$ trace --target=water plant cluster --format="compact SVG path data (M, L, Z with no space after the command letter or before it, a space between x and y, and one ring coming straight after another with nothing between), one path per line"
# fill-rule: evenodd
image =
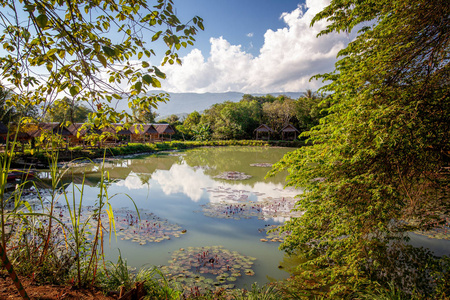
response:
M226 180L244 180L249 179L253 176L243 173L244 172L231 171L227 171L215 176L214 177L214 178Z
M203 292L214 290L218 288L233 289L237 278L243 276L251 276L255 274L252 268L255 258L243 255L237 252L226 249L222 246L207 246L205 247L193 247L183 248L173 252L168 266L164 266L160 269L167 274L168 281L173 281L181 284L184 290L193 291L197 289Z
M148 243L159 243L166 240L170 240L172 238L179 238L181 235L186 233L186 229L183 229L180 225L171 223L166 219L159 217L153 213L148 212L140 213L140 218L135 211L127 210L122 210L122 211L114 213L115 217L115 224L116 234L123 240L128 240L139 243L140 245L144 245Z
M291 197L267 197L260 201L252 201L244 197L240 197L238 202L229 201L230 199L236 199L231 196L227 195L217 202L211 202L201 205L202 210L200 211L206 216L216 218L233 219L237 220L242 219L247 219L255 217L262 220L274 218L285 219L301 215L301 212L290 212L295 206L295 198Z

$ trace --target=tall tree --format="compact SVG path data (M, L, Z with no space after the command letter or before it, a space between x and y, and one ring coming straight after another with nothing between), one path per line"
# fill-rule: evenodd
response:
M158 115L157 113L152 111L151 107L147 107L146 109L141 109L138 107L136 107L132 109L133 115L133 122L136 123L153 123L157 122L155 120Z
M299 268L300 276L306 279L301 287L318 293L324 291L330 294L350 297L356 291L378 284L390 282L407 293L415 292L424 297L435 298L438 291L449 291L449 284L441 281L446 275L433 273L433 263L439 263L421 251L405 244L408 239L407 232L419 229L426 230L442 226L450 209L448 168L450 137L450 91L449 86L450 6L447 0L428 0L354 1L332 0L330 4L313 19L313 24L320 20L329 20L329 25L321 34L352 31L357 25L360 30L357 38L342 50L334 72L320 76L329 83L323 90L332 94L330 112L310 134L311 146L301 148L284 157L275 167L289 170L289 185L301 187L306 191L299 201L297 209L304 211L303 217L291 219L283 228L291 232L281 247L287 251L299 253L306 260Z
M303 130L309 130L313 127L318 125L321 118L325 117L327 115L329 106L330 105L328 97L323 97L315 93L310 90L308 90L303 97L300 97L296 102L296 109L295 116L298 122L298 126Z
M82 105L67 97L66 97L61 100L58 100L53 103L51 107L49 107L44 117L44 121L53 122L62 122L79 123L83 123L88 120L88 116L92 111L88 108Z
M269 126L273 129L278 132L286 125L288 125L291 120L295 115L296 107L294 100L283 96L279 96L276 101L270 102L265 102L262 107L265 119Z
M167 95L146 95L147 89L161 87L160 80L165 78L165 74L160 71L157 65L152 65L149 60L156 55L146 42L162 40L168 48L163 59L163 64L181 63L177 53L180 48L192 45L198 29L203 29L202 18L196 17L186 22L181 22L176 15L173 0L159 0L155 1L133 0L117 1L113 0L97 1L84 0L66 1L56 1L52 0L32 1L0 0L0 26L2 33L0 40L4 54L0 59L0 76L3 85L15 90L14 99L10 104L24 103L43 106L44 110L63 95L74 97L75 101L83 101L97 111L91 118L96 125L104 125L125 118L124 113L117 113L114 109L113 100L124 98L129 100L129 106L149 107L168 99Z

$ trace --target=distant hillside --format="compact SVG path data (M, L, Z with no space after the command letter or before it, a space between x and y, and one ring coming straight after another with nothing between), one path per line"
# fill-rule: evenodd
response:
M227 101L237 102L241 100L244 94L239 92L228 92L224 93L170 93L170 102L158 104L158 108L156 111L160 117L174 114L179 115L184 114L188 114L196 110L196 111L200 112L212 106L213 104L220 103ZM263 96L270 94L274 96L283 95L296 99L300 97L303 93L301 92L290 92L286 93L275 93L251 94L255 96ZM126 102L122 100L117 107L120 110L129 110Z

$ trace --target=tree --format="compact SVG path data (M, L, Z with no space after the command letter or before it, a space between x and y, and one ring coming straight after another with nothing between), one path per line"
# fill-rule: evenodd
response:
M51 122L63 122L78 123L82 123L87 122L89 113L93 113L90 109L66 97L59 101L55 101L51 107L49 107L44 117L44 121Z
M19 104L12 105L13 97L14 93L8 89L0 85L0 121L6 125L7 125L11 122L19 122L21 118L28 117L33 119L38 116L38 111L36 107L31 105L23 106L19 103Z
M195 126L199 124L201 119L201 115L197 111L193 111L195 112L190 113L183 122L183 125L187 128L191 129Z
M68 2L51 0L31 1L0 0L0 25L3 33L0 38L4 54L0 59L0 77L3 85L14 90L12 105L16 104L42 106L45 112L54 101L70 95L77 102L83 102L90 105L95 112L91 118L95 125L106 126L125 117L125 113L117 113L114 109L112 101L123 98L128 99L130 106L143 107L156 106L157 102L167 100L167 94L151 95L146 94L149 88L157 88L161 86L159 79L165 79L165 74L147 60L157 54L145 42L163 40L168 48L163 59L163 64L181 63L176 52L181 48L192 44L198 29L203 29L202 18L196 17L185 23L181 22L176 15L172 0L158 0L154 4L141 0L126 0L118 2L113 0L98 1L78 0Z
M286 125L288 125L291 120L295 115L295 103L293 99L287 98L283 96L279 96L276 101L270 102L265 102L262 107L265 119L269 126L278 132Z
M166 118L159 121L158 123L167 123L173 126L181 124L180 119L179 121L179 116L172 114Z
M449 291L449 285L439 278L447 278L440 267L441 262L425 252L407 245L409 231L430 229L442 226L449 211L449 176L448 169L450 137L450 117L449 84L450 6L447 1L434 0L352 1L332 0L330 5L313 18L313 23L325 19L331 22L321 35L333 32L350 31L359 26L358 36L341 53L334 72L317 76L330 83L322 90L331 94L329 114L321 120L321 124L310 131L310 146L301 148L287 155L277 164L276 168L289 170L289 185L301 187L307 192L298 200L297 208L305 213L301 217L290 220L283 228L291 232L281 247L289 252L300 254L306 261L299 266L299 276L306 279L300 288L318 293L322 290L332 295L343 297L354 295L355 291L367 289L377 284L385 285L389 282L406 293L416 293L423 297L435 298L438 291Z
M146 123L150 124L156 122L155 118L159 115L157 113L152 111L151 107L149 107L145 109L134 108L132 111L133 111L133 123Z
M298 126L302 129L308 131L313 127L319 125L319 120L323 118L327 115L328 109L330 104L327 97L323 98L323 97L309 90L308 89L304 96L299 98L296 102L296 109L295 116L298 122Z

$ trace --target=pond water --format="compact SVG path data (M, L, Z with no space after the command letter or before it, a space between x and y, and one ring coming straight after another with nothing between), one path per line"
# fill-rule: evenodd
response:
M167 266L162 269L176 277L183 284L190 285L194 282L205 282L211 286L238 287L249 287L255 282L262 284L274 279L285 278L290 275L279 267L285 256L278 248L282 238L275 234L267 234L267 229L280 225L285 221L293 205L295 196L301 194L300 190L284 189L286 173L281 173L272 178L264 179L271 166L293 148L229 147L201 148L180 152L170 152L153 155L119 159L108 159L105 165L112 181L108 188L109 195L116 195L110 200L115 212L117 239L112 237L110 245L106 242L106 259L116 262L120 251L129 265L138 268L144 266ZM71 167L73 174L69 180L80 187L84 173L85 179L83 207L94 205L99 190L98 183L100 179L99 164L94 163ZM137 215L130 197L135 202L142 220L136 225ZM65 190L72 191L72 185Z
M293 148L234 147L215 147L176 152L169 152L125 158L107 159L104 165L110 177L108 191L114 211L117 235L105 244L106 259L116 263L120 252L130 266L137 268L159 266L169 277L187 287L197 286L212 289L216 286L248 288L255 282L262 284L274 279L283 279L290 275L279 266L288 267L296 262L278 249L283 237L266 231L282 224L289 216L296 198L303 191L284 188L286 173L280 173L273 177L264 179L271 166ZM101 162L77 164L71 167L71 175L67 177L68 186L65 191L70 191L84 183L83 207L88 210L94 205L99 192L100 170ZM438 255L449 255L450 241L446 239L432 239L423 235L411 234L411 243L416 246L425 246ZM138 209L141 220L138 219L134 204ZM74 200L80 198L75 191ZM61 214L65 212L62 206Z

